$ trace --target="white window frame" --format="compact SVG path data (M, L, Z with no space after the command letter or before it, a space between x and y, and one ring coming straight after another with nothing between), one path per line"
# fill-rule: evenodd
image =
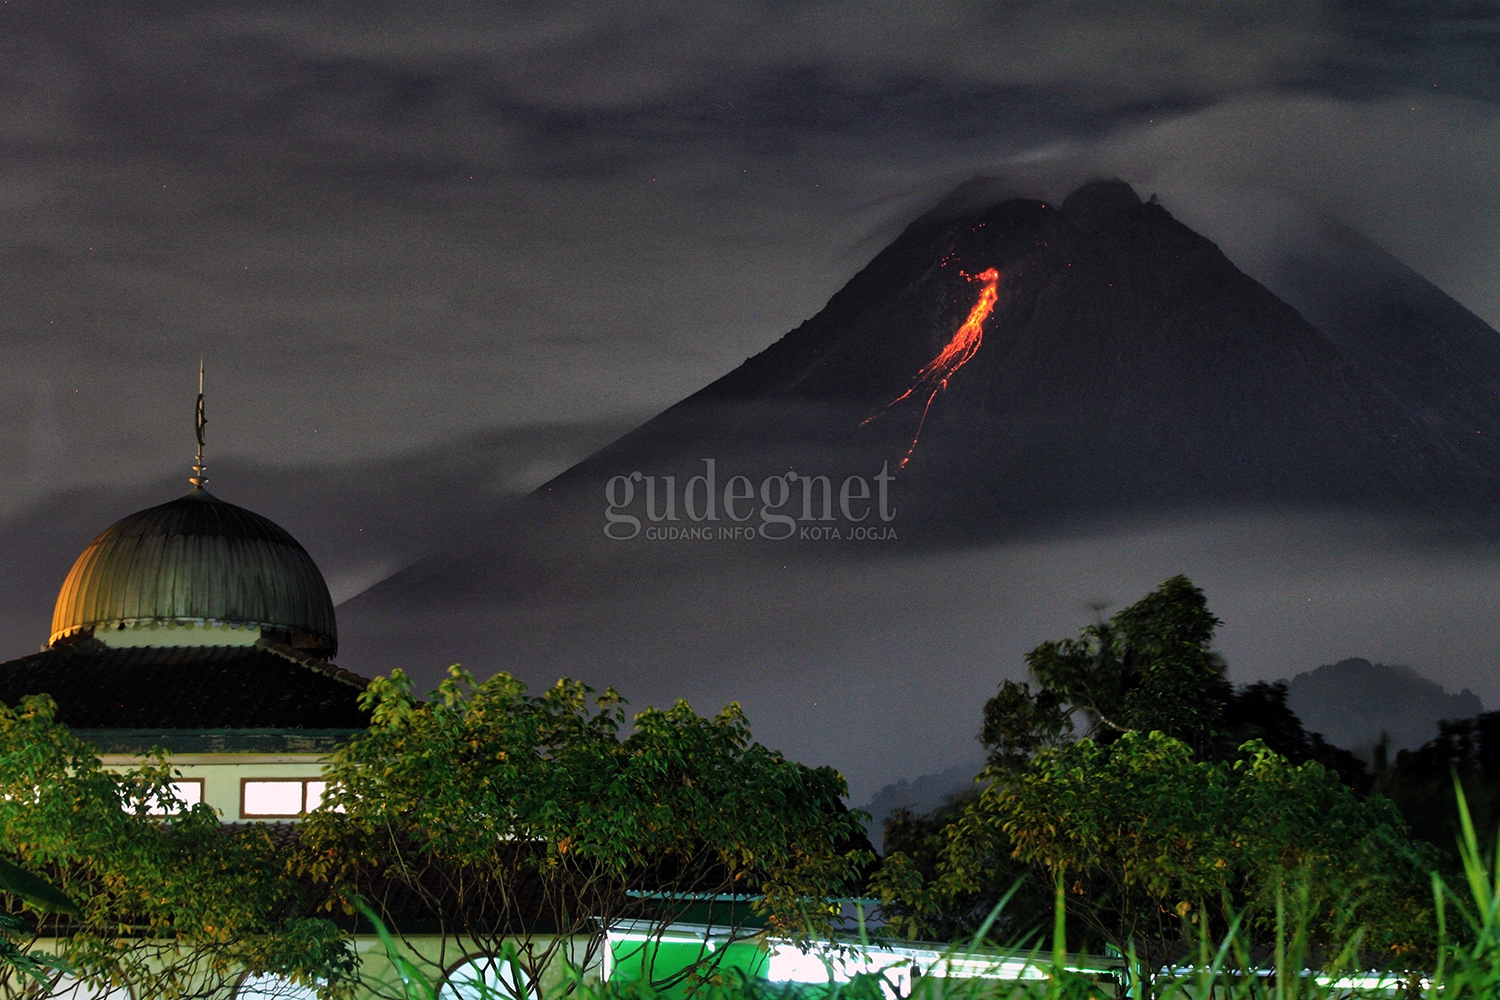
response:
M305 817L308 812L319 807L322 802L314 803L309 809L309 784L322 784L326 793L327 779L320 777L287 778L267 776L241 778L239 812L241 819L293 819ZM248 786L253 783L276 784L301 784L299 799L302 808L296 813L249 813L246 808L246 795Z

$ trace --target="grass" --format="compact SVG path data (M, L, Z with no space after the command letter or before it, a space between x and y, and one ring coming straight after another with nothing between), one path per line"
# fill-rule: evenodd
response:
M1192 960L1174 968L1145 971L1131 954L1112 972L1083 969L1065 955L1064 907L1058 905L1050 954L1038 948L1001 955L977 948L1005 903L1004 899L971 944L949 946L931 974L916 974L910 963L899 962L822 985L775 983L729 975L703 981L691 989L692 1000L1100 1000L1359 1000L1363 997L1414 1000L1500 1000L1500 850L1487 854L1481 849L1463 791L1456 783L1461 829L1462 884L1457 891L1434 872L1432 878L1439 946L1435 968L1421 972L1374 973L1358 970L1360 935L1356 932L1340 953L1313 972L1302 913L1308 911L1305 897L1278 901L1275 946L1262 962L1253 960L1250 943L1236 922L1218 941L1200 934ZM482 988L458 995L434 982L404 957L376 915L365 910L383 940L401 982L385 985L384 995L406 1000L515 1000ZM568 1000L680 1000L684 990L658 991L643 982L599 983L570 968L564 979ZM978 977L943 976L944 963L974 967L981 958ZM871 950L862 932L861 942L844 948L845 959ZM562 996L537 996L534 1000L563 1000Z

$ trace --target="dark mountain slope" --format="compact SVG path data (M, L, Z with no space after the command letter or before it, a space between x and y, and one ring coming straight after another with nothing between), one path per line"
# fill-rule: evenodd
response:
M1375 382L1390 391L1426 426L1494 474L1500 462L1500 336L1483 321L1389 253L1337 221L1323 218L1308 243L1287 249L1268 277L1273 290L1292 304Z
M802 759L834 762L852 777L860 799L903 772L939 771L972 747L972 711L1040 640L1071 628L1084 610L1184 571L1204 585L1232 623L1239 649L1282 650L1326 632L1354 647L1373 616L1440 652L1475 642L1473 618L1454 620L1454 593L1423 584L1399 550L1407 526L1339 513L1418 515L1427 523L1481 524L1496 501L1490 466L1423 422L1401 382L1376 380L1294 310L1234 267L1214 245L1117 183L1079 191L1061 206L995 198L973 184L913 224L808 321L722 378L558 477L514 514L493 521L339 607L345 660L369 674L400 666L430 685L456 660L483 676L504 668L542 687L562 674L621 689L639 706L688 697L700 710L742 699L759 737ZM678 527L693 527L681 505L684 480L718 461L718 486L740 473L757 483L784 471L869 476L906 454L922 412L912 399L888 407L963 327L987 286L967 278L994 267L997 296L976 351L937 398L911 462L892 485L900 539L889 542L728 540L611 542L604 539L606 483L640 470L633 511L641 516L647 477L676 476ZM1449 559L1460 585L1485 595L1491 578ZM1117 517L1155 521L1118 532Z
M922 435L897 485L900 522L924 539L1004 537L1085 519L1212 508L1332 508L1465 519L1498 498L1487 455L1457 444L1400 395L1412 386L1390 377L1379 383L1304 318L1234 266L1214 245L1118 181L1092 183L1069 196L1060 209L1025 199L968 209L962 192L916 222L833 297L820 313L744 364L542 488L544 518L596 517L604 483L625 473L694 475L708 456L756 481L787 469L870 476L885 461L894 470L922 425ZM923 425L925 389L893 405L961 327L977 301L982 284L972 279L989 267L999 270L998 296L978 349L936 395Z

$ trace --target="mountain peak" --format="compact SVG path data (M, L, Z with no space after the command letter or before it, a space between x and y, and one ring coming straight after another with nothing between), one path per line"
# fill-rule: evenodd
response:
M1214 244L1117 179L1093 181L1068 195L1060 210L1040 200L1008 197L1003 182L981 177L962 186L908 228L835 294L819 313L737 368L549 484L542 493L582 496L591 511L604 482L621 475L673 477L678 485L704 473L706 458L754 482L792 471L800 477L871 477L885 465L898 473L902 538L992 539L1112 517L1255 509L1353 510L1460 519L1500 502L1496 476L1425 425L1393 390L1373 379L1300 314L1234 265Z
M1118 216L1142 204L1141 200L1130 184L1117 178L1106 180L1095 180L1075 190L1064 199L1061 212L1074 225L1087 231L1095 230L1114 220Z

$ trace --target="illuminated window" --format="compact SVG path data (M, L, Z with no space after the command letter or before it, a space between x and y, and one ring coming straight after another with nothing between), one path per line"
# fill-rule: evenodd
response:
M317 1000L317 992L313 987L297 984L283 977L272 974L246 975L240 982L233 993L234 1000Z
M204 779L181 779L171 783L170 787L177 802L169 804L158 801L154 795L147 800L147 814L153 816L163 816L181 811L185 811L203 801L204 787Z
M438 1000L536 1000L539 995L522 969L507 961L492 957L481 957L465 961L447 974L438 993Z
M321 779L295 779L242 779L241 812L242 818L295 818L320 807L328 783Z

